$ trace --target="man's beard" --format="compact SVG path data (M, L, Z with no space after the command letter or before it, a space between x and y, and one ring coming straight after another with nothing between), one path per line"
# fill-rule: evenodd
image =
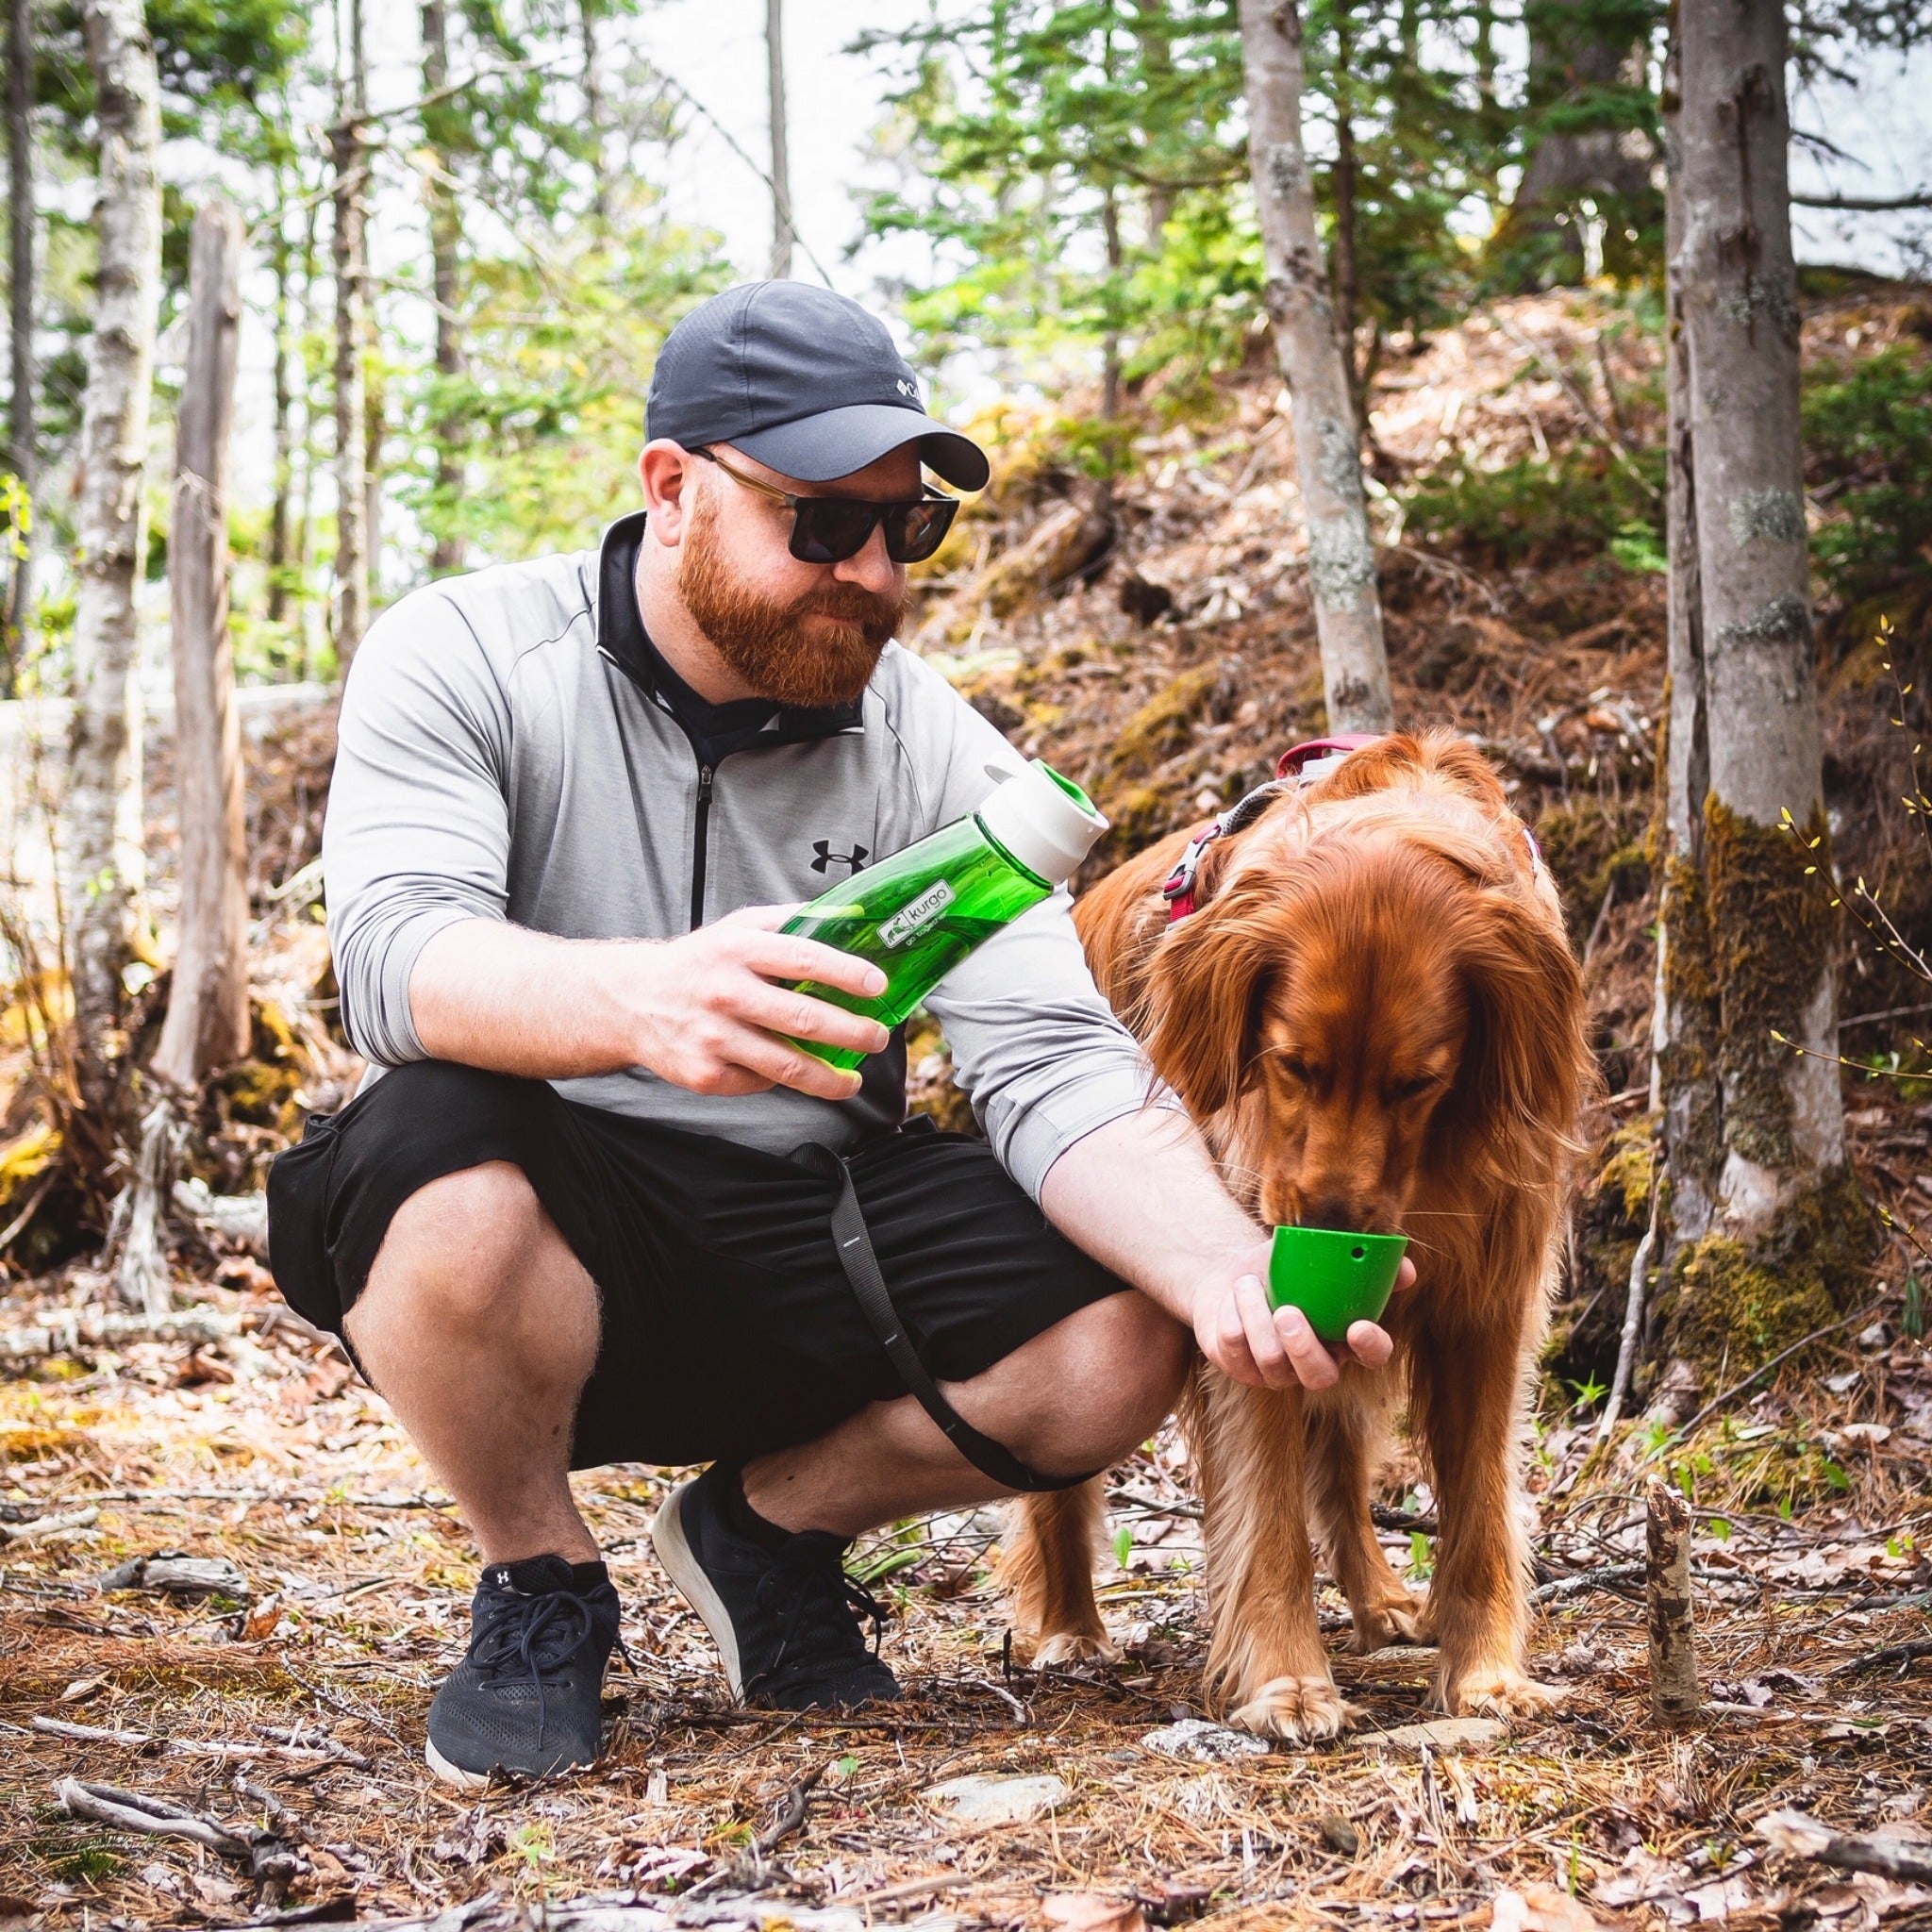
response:
M731 578L721 558L716 530L717 508L708 495L700 495L681 546L677 587L692 619L727 665L762 695L787 708L816 708L850 703L864 691L903 614L904 598L874 594L850 582L831 582L784 603L758 594ZM801 621L814 615L837 620L807 630Z

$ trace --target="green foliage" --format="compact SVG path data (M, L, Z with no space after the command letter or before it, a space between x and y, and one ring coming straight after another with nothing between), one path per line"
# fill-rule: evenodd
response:
M405 497L429 537L452 537L496 560L595 543L601 526L637 499L635 463L643 441L643 403L657 349L681 314L731 279L713 238L652 221L641 208L638 220L615 223L608 235L581 224L541 261L526 252L476 259L467 265L466 371L455 379L425 372L407 384L411 472ZM463 482L454 493L436 491L432 425L451 419L463 425Z
M1407 499L1407 527L1414 536L1432 544L1470 555L1491 567L1556 563L1603 552L1627 569L1650 569L1663 541L1660 508L1630 473L1596 445L1583 445L1544 461L1534 458L1488 471L1460 458L1416 479ZM1641 470L1662 487L1663 453L1645 450L1636 459Z
M1828 596L1854 613L1847 634L1857 641L1869 628L1867 615L1877 604L1922 608L1932 595L1932 353L1922 343L1899 343L1842 368L1826 365L1807 373L1802 408L1808 481L1816 491L1830 484L1825 519L1813 536L1812 556Z

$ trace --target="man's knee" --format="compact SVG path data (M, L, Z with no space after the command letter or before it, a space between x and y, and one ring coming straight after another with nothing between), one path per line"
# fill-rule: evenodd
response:
M1152 1435L1176 1404L1191 1356L1191 1340L1180 1325L1145 1296L1129 1291L1094 1303L1048 1331L1049 1359L1040 1365L1050 1377L1053 1398L1035 1407L1025 1427L1024 1458L1048 1474L1058 1475L1093 1469L1114 1461Z
M441 1318L471 1322L497 1316L524 1286L531 1263L557 1236L523 1170L507 1161L492 1161L441 1176L411 1194L393 1214L364 1290L347 1319L352 1340L388 1315L407 1314L414 1322Z

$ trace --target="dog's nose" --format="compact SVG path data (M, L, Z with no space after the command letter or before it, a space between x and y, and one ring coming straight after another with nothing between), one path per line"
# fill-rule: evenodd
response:
M1303 1224L1314 1228L1341 1231L1359 1231L1359 1224L1349 1203L1338 1196L1320 1197L1308 1203L1303 1215Z

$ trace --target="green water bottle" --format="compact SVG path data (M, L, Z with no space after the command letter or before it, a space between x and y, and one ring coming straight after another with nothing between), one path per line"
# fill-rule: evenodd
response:
M1068 879L1109 825L1081 790L1037 758L996 789L976 810L891 856L807 905L784 927L874 963L888 975L884 992L866 998L807 980L799 989L834 1006L878 1020L890 1030L908 1017L930 990L974 949ZM814 1041L793 1042L837 1068L857 1069L864 1054Z

